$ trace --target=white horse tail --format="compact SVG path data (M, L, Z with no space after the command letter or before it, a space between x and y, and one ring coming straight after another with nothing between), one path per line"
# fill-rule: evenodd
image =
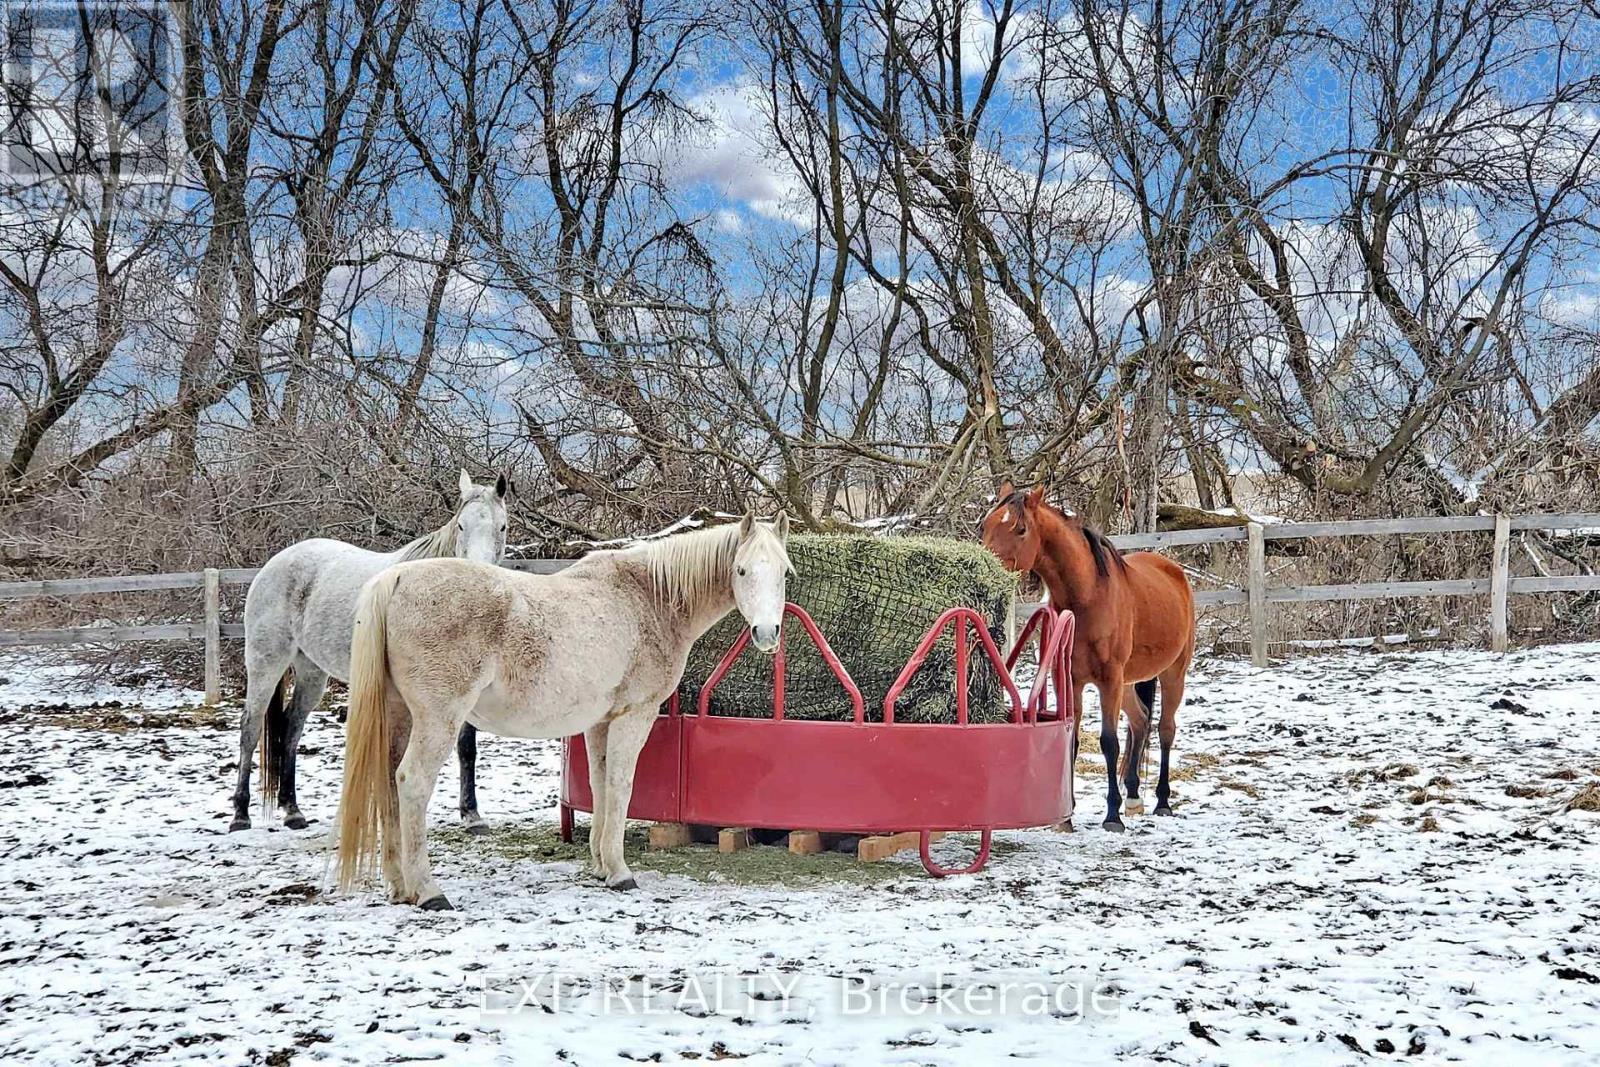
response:
M391 768L390 742L392 725L387 696L390 683L387 656L387 621L389 606L400 574L391 566L366 583L360 595L352 644L344 777L339 814L338 879L341 890L348 890L362 875L375 871L380 846L379 835L383 822L392 825L397 803Z

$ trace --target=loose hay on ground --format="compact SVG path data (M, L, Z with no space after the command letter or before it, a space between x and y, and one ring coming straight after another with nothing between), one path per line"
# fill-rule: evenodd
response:
M1565 806L1565 810L1570 811L1600 812L1600 783L1590 782L1581 788Z
M646 825L633 823L626 832L624 846L627 862L635 869L678 875L707 883L804 886L831 883L877 884L897 878L923 876L916 850L903 852L885 861L861 863L851 854L836 852L794 854L782 844L753 846L729 853L719 852L715 845L694 845L668 849L650 849ZM456 827L435 831L440 846L468 859L482 847L513 860L580 863L588 861L588 826L581 823L575 828L573 843L562 842L554 824L538 822L501 827L484 836L471 836ZM976 834L948 834L936 851L966 854L976 847ZM995 838L990 853L997 859L1019 852L1023 846L1014 840Z
M623 843L628 864L635 869L685 876L698 881L755 885L802 885L830 882L873 884L921 872L906 862L863 864L842 853L796 855L778 846L760 846L722 854L713 846L695 846L666 850L649 850L645 826L630 825ZM578 825L573 843L562 842L555 827L547 823L527 823L499 828L484 837L474 837L455 829L438 834L440 842L466 856L482 846L511 859L579 863L588 861L587 826Z

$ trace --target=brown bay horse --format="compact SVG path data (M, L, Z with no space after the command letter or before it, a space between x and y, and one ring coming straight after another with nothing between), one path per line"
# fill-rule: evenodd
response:
M1081 711L1084 685L1095 684L1102 707L1100 740L1108 776L1106 830L1123 831L1117 774L1119 709L1128 716L1128 743L1122 770L1129 814L1143 814L1138 768L1147 742L1158 682L1161 696L1161 755L1155 814L1171 815L1169 781L1170 756L1187 671L1194 653L1195 619L1192 589L1180 565L1147 551L1122 555L1104 535L1043 502L1043 487L1024 492L1005 482L982 526L982 543L1013 571L1035 573L1045 584L1053 608L1072 610L1077 620L1072 665L1074 706Z

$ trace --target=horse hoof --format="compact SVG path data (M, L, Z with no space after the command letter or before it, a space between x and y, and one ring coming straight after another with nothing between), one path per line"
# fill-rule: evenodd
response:
M248 817L240 816L233 819L229 826L229 833L251 829L251 821Z
M636 880L630 876L615 882L606 882L607 888L621 892L636 890L637 886Z
M419 907L423 910L428 911L449 911L456 910L444 895L440 894L420 903Z
M283 820L284 828L291 830L302 830L307 828L308 823L304 816L297 812L287 816Z
M467 833L474 836L483 836L490 833L490 828L488 824L479 818L478 820L465 823L464 828Z
M1174 813L1170 806L1164 805L1159 805L1155 810L1154 814L1158 816L1173 816Z
M1124 804L1124 813L1131 815L1141 815L1145 814L1145 807L1141 799L1135 798L1128 798Z
M1102 829L1111 832L1121 833L1125 831L1125 824L1119 819L1108 819L1102 823Z

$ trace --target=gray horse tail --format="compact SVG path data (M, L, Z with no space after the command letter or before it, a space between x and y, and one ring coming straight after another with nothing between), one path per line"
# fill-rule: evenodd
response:
M338 818L339 834L337 863L339 888L346 890L377 865L380 829L385 823L392 827L397 809L390 750L392 723L387 695L390 683L387 656L389 606L401 572L391 566L368 581L361 591L353 634L343 787Z
M287 749L289 726L288 717L285 713L285 699L289 677L287 671L276 684L267 706L260 740L261 788L262 795L269 809L277 792L288 756Z

